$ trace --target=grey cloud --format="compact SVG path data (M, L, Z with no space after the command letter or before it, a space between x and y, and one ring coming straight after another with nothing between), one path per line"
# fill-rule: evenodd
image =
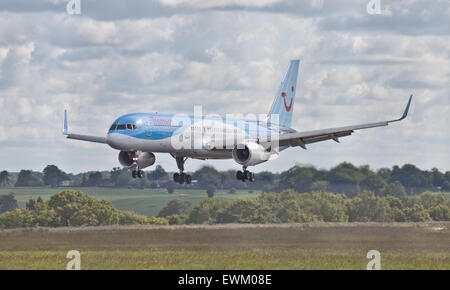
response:
M389 127L356 134L338 145L333 142L311 146L307 152L295 149L282 153L280 159L255 169L284 170L298 162L328 167L345 160L360 164L369 163L375 167L412 162L424 168L435 166L446 169L450 152L443 144L448 143L448 117L450 108L448 103L449 51L448 37L442 32L448 22L442 18L441 6L422 1L412 1L405 17L395 17L401 10L401 5L391 6L392 16L368 16L365 10L366 1L325 1L323 6L314 6L311 1L280 1L261 6L230 4L211 6L196 3L171 5L158 2L82 1L82 15L70 16L65 13L65 3L48 1L25 7L23 1L3 1L0 5L0 93L0 156L8 170L31 167L40 171L48 163L56 163L68 171L96 170L116 166L117 152L99 145L65 140L61 135L62 109L69 108L70 129L80 133L102 135L114 119L122 114L137 111L154 111L172 113L192 113L194 104L202 104L205 113L266 113L290 59L300 57L301 63L293 127L301 131L397 117L401 112L410 93L415 93L410 116L403 122ZM171 157L159 153L157 161L172 171L176 168ZM231 160L211 163L219 168L237 168ZM414 20L425 9L429 10L434 19ZM16 162L13 157L22 154L34 159ZM205 163L190 160L189 171ZM421 148L422 156L407 154ZM390 26L380 23L378 19L388 20Z

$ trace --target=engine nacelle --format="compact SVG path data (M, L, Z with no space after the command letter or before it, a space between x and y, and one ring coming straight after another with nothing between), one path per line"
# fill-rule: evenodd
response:
M247 143L243 144L232 150L233 159L238 163L244 166L253 166L264 162L270 159L274 152L267 151L262 145L255 143ZM243 149L237 149L241 147Z
M123 167L130 168L134 166L136 164L139 169L142 169L152 165L155 163L156 158L154 154L150 152L141 152L139 155L135 152L120 151L118 158L120 163Z

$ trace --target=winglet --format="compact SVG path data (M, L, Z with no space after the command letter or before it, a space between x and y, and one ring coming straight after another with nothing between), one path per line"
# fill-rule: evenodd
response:
M68 135L68 131L67 116L67 110L64 110L64 122L63 133L64 135Z
M412 98L413 95L411 93L411 95L408 102L403 114L401 118L397 120L400 120L398 121L402 120L407 117L407 116L411 102Z

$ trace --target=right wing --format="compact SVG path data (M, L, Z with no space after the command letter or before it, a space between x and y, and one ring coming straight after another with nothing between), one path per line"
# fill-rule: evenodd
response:
M102 143L106 143L106 137L102 137L92 136L77 134L72 134L68 133L67 111L68 110L65 110L64 113L64 124L63 135L66 135L68 139L73 139L91 142Z
M403 114L399 119L392 120L379 122L362 124L350 126L341 127L318 130L301 132L296 132L279 135L279 146L299 146L306 150L306 144L314 143L332 139L337 142L339 142L338 138L351 135L355 130L365 129L370 128L376 127L385 126L392 122L396 122L402 120L407 116L412 98L412 95L411 95L408 102ZM260 142L266 142L261 139ZM267 143L269 141L271 140L266 140Z

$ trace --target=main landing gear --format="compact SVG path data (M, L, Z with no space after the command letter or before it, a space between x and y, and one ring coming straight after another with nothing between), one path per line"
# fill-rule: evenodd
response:
M187 157L177 157L173 156L176 160L178 169L180 170L180 173L176 173L173 175L173 179L175 183L176 182L180 184L186 183L187 184L191 184L192 180L191 176L183 172L184 170L184 164L187 159Z
M248 180L251 182L255 181L254 180L254 173L247 170L245 169L248 167L244 166L243 167L243 171L237 171L236 176L237 179L243 181L244 183L247 179Z
M132 177L135 178L142 178L143 176L143 171L141 170L133 170L132 173Z

